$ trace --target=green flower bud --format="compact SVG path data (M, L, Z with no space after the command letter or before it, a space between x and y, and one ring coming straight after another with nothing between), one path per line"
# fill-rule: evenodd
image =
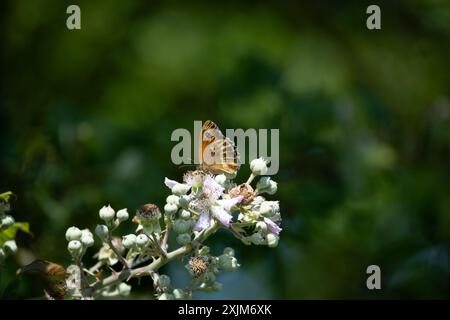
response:
M226 179L226 176L224 174L220 174L216 176L215 179L216 182L223 187L225 185L227 177Z
M109 207L104 206L99 210L99 214L100 218L106 222L112 221L114 219L115 215L115 211L112 209L110 205L107 206Z
M131 286L126 284L127 283L120 283L118 287L119 295L124 297L129 295L131 290Z
M177 183L172 189L172 193L175 195L179 196L184 195L189 191L190 187L189 185L185 184Z
M222 284L218 282L214 282L214 284L212 286L213 291L221 291L223 287L223 285Z
M231 256L235 256L235 250L233 248L227 247L223 250L223 254L225 254Z
M251 172L252 170L253 175L257 176L258 175L264 175L267 173L267 169L268 170L266 161L262 158L258 158L251 161L250 166Z
M266 237L267 245L272 248L277 247L278 243L278 238L275 234L271 233L268 233Z
M186 245L190 243L191 241L191 236L187 233L181 233L183 234L179 234L176 239L177 243L179 243L181 245Z
M270 185L271 178L266 176L267 177L261 177L258 182L256 186L257 189L261 191L262 190L268 188Z
M14 224L15 222L14 218L12 216L8 215L4 216L1 220L1 223L2 227L7 228L8 228Z
M136 243L138 247L142 248L146 247L149 242L149 238L145 234L141 234L136 237Z
M128 220L129 216L129 214L126 208L119 210L116 215L117 218L119 222L122 222Z
M173 204L178 206L179 205L180 197L179 197L175 195L170 195L166 198L166 202L169 204Z
M173 225L173 231L179 234L190 232L189 231L191 227L191 223L189 221L180 219L176 219Z
M219 267L224 270L228 272L232 272L236 271L239 268L240 264L239 266L237 259L234 257L226 254L222 254L224 255L219 256Z
M180 218L185 220L189 220L191 217L191 213L187 210L182 210L179 215L180 215Z
M78 240L80 240L82 235L82 233L80 229L76 227L73 226L73 227L68 228L65 235L67 241Z
M108 238L109 234L109 230L107 226L105 225L97 225L95 231L96 234L102 241L106 241Z
M123 236L122 241L123 246L128 249L129 249L135 246L137 238L135 234L128 234L130 235Z
M189 197L186 195L184 195L179 198L179 202L178 204L181 208L186 209L189 207Z
M166 214L173 215L178 211L178 206L174 204L167 203L164 207L164 210Z
M162 288L166 288L170 287L171 281L170 277L164 274L161 274L158 278L157 282L158 286L158 287Z
M185 296L185 292L183 290L179 289L174 289L173 291L173 295L176 300L182 300L186 298Z
M159 297L158 300L174 300L174 295L166 293L162 293Z
M260 233L255 233L248 237L248 238L252 243L256 245L260 245L265 244L265 240L264 239Z
M255 227L257 231L259 231L266 232L268 228L267 224L265 222L261 221L257 222Z
M216 278L216 277L213 272L206 272L203 276L203 281L208 284L213 283L214 283L214 282Z
M72 256L72 257L76 258L79 257L82 252L83 249L82 244L80 241L76 240L71 240L68 245L68 250Z

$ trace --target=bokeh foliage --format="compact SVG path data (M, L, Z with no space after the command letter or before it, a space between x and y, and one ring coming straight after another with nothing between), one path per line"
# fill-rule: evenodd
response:
M232 244L243 266L240 271L223 278L224 292L201 297L208 298L449 298L450 210L450 104L449 100L450 8L448 1L381 1L382 31L368 31L365 26L367 4L363 1L267 1L257 2L229 1L225 3L168 1L77 1L82 13L82 30L70 31L65 28L67 0L17 0L3 2L1 61L2 65L0 191L12 190L19 197L13 205L16 221L29 221L35 237L17 235L22 251L0 274L0 295L4 298L27 298L39 295L39 287L33 279L16 279L14 270L34 256L68 264L64 234L67 226L96 227L98 209L109 202L116 210L127 206L132 213L142 203L153 202L162 205L168 192L163 185L164 175L178 179L185 168L178 168L170 162L171 132L177 128L193 129L193 120L214 120L222 128L280 128L280 171L274 179L278 181L284 228L278 249L243 247L229 235L221 234L212 246L216 250ZM382 290L373 292L366 290L366 266L377 263L382 269ZM151 283L143 281L134 297L148 297ZM166 270L174 277L182 278L183 268ZM243 168L242 179L249 169Z

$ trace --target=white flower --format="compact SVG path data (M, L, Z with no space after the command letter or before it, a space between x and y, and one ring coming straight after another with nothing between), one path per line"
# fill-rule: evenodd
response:
M199 231L209 227L212 223L212 219L215 218L225 226L229 228L232 217L230 213L231 208L243 200L243 196L239 196L231 199L219 199L223 194L224 188L213 179L211 175L206 175L204 179L202 197L201 199L197 201L197 205L200 212L200 215L194 230Z
M80 240L82 235L82 233L80 229L76 227L72 226L73 227L68 228L65 235L67 241L76 240Z
M88 248L94 245L94 241L93 234L87 229L83 230L82 231L81 239L80 240L84 247Z
M170 195L166 198L166 202L169 204L177 205L177 206L179 205L180 197L179 197L175 195Z
M99 215L101 219L107 222L113 220L115 215L115 211L112 209L110 205L106 206L108 207L104 206L99 210Z
M7 240L9 241L5 241L3 245L3 250L8 254L15 254L17 251L18 250L17 245L15 240Z
M261 203L259 213L265 217L270 217L279 212L280 210L278 201L265 201Z
M121 221L119 222L125 221L129 218L129 214L126 208L119 210L116 215L118 220Z
M171 189L172 193L178 196L184 195L190 190L191 186L187 184L177 183L179 182L169 179L166 177L164 182L167 187Z
M267 166L267 161L262 158L259 158L252 160L250 164L250 168L253 174L253 175L257 176L258 175L264 175L266 174L268 169Z
M225 175L224 174L220 174L215 177L215 181L220 184L220 185L224 187L226 182L226 178L227 179Z

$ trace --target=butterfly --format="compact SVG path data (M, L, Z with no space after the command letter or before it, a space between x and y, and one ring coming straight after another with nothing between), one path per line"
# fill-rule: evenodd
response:
M199 135L199 148L198 152L199 158L199 169L202 170L211 172L214 174L223 174L221 173L234 174L239 168L240 164L238 151L236 146L233 141L223 135L219 128L214 122L207 120L203 125Z

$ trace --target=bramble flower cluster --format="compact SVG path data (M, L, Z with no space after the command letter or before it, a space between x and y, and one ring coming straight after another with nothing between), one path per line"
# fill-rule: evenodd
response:
M277 193L277 183L267 176L267 165L265 160L261 158L252 161L250 165L252 172L246 183L236 184L233 180L235 175L215 174L199 170L185 172L181 182L165 178L164 185L171 190L161 211L157 205L151 203L142 205L131 220L136 226L134 233L118 236L114 235L120 225L131 219L127 209L115 210L109 205L102 207L99 211L99 217L103 222L97 225L94 233L103 244L94 256L97 260L94 266L87 268L83 265L83 258L94 243L94 234L88 229L82 229L72 226L66 232L67 248L74 263L67 268L65 298L82 299L125 297L131 293L132 288L128 281L133 278L148 276L152 277L155 296L158 300L191 299L194 291L204 291L209 292L221 290L222 286L216 279L221 272L233 272L239 269L240 265L232 248L225 248L221 254L217 256L212 254L209 247L202 243L219 229L227 230L246 245L265 245L272 248L278 246L281 219L279 201L269 201L264 197ZM183 287L175 286L169 276L158 272L161 267L177 258L187 262L185 267L192 279ZM258 182L252 188L252 181L258 177Z

